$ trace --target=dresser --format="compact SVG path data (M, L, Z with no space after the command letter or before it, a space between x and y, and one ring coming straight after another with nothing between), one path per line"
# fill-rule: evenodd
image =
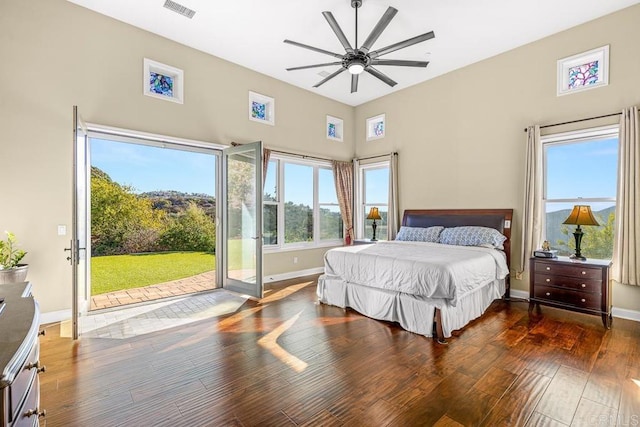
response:
M45 412L40 408L39 375L46 368L40 365L39 358L39 312L37 303L31 295L31 286L28 282L18 284L0 284L0 297L4 298L4 306L0 314L0 427L8 427L39 426L40 418L45 416Z
M609 276L611 261L607 260L588 260L584 262L575 262L566 256L556 258L530 258L530 301L529 312L534 306L545 305L593 315L600 315L605 328L609 329L611 324L611 287Z

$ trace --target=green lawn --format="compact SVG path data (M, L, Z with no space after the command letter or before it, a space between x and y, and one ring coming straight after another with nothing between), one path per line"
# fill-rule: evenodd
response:
M91 257L91 295L97 295L114 291L147 286L164 282L188 277L216 269L216 258L214 254L202 252L167 252L165 253L141 254Z

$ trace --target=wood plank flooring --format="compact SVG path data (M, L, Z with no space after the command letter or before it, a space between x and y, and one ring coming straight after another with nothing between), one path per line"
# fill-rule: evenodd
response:
M41 376L41 407L48 411L41 425L52 426L427 426L631 426L640 424L640 323L615 318L611 331L603 330L600 318L545 307L529 316L527 303L495 301L485 315L454 335L444 347L431 339L407 332L396 325L369 319L355 312L316 303L315 292L316 276L273 284L262 301L249 301L233 314L129 339L82 339L77 342L59 336L59 325L50 325L41 341L41 360L48 368Z

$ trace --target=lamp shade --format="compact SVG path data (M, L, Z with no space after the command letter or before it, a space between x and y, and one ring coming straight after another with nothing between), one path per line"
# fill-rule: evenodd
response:
M382 219L379 213L379 211L377 207L372 207L366 219L378 220Z
M586 205L575 205L572 211L567 219L562 224L577 225L587 225L596 226L600 225L595 218L591 210L590 206Z

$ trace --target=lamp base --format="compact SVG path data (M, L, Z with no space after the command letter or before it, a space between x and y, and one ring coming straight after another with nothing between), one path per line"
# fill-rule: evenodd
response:
M571 260L578 261L586 261L587 259L587 258L583 256L579 256L575 254L573 254L569 257Z

